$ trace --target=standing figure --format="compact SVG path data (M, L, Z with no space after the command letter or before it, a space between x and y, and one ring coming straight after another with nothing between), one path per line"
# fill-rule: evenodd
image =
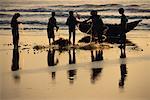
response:
M86 21L92 20L92 24L91 28L92 34L92 41L95 41L95 37L98 37L98 41L99 43L102 42L102 37L105 26L104 28L104 24L102 20L100 15L97 15L97 11L96 10L92 10L91 12L91 16L86 20L83 22L88 22Z
M121 25L120 23L121 27L120 40L121 46L120 44L120 48L124 48L124 53L125 55L125 50L126 44L125 46L126 42L126 36L125 32L127 28L127 24L128 20L124 13L124 9L123 8L119 8L118 10L120 15L121 13Z
M55 41L54 28L55 26L56 28L56 33L58 31L59 27L58 28L57 23L55 17L55 12L52 12L52 17L50 17L48 24L47 33L49 41L49 44L51 44L51 37L53 39L53 43Z
M75 45L75 36L76 32L75 34L75 28L78 22L74 16L73 11L69 11L69 17L67 18L66 25L68 25L69 29L69 43L71 40L71 34L73 34L73 45Z
M12 34L13 38L13 42L14 48L17 48L18 47L19 37L19 24L21 23L16 20L20 17L20 14L19 13L15 13L11 21Z

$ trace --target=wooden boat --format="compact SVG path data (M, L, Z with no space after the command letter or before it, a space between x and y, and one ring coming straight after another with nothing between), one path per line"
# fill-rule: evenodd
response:
M106 31L105 35L107 39L105 39L109 42L118 42L118 39L117 39L120 33L121 33L121 29L120 24L106 24L106 25L108 28L107 33ZM87 23L83 22L79 24L79 30L82 32L90 35L91 33L91 29L90 31L91 27L91 23ZM127 30L125 31L126 33L134 29L138 24L138 23L142 21L143 20L139 20L135 21L132 22L128 23L127 24ZM86 43L90 42L89 39L90 41L89 37L90 38L88 35L87 37L83 37L80 41L79 39L79 42L85 42L86 39Z

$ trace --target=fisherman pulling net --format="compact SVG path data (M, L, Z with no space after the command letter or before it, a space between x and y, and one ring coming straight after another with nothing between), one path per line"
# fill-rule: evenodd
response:
M91 12L91 16L86 20L81 23L79 23L79 30L81 30L83 28L84 29L84 28L83 26L82 28L82 24L89 24L87 25L91 24L90 25L87 29L89 29L85 31L86 34L90 33L90 42L97 42L102 43L106 38L106 36L105 36L108 29L108 28L103 22L100 15L97 15L97 11L96 10L92 10Z

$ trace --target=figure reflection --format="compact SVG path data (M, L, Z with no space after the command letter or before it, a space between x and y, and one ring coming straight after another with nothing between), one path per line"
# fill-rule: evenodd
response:
M18 48L15 49L14 47L13 52L12 64L11 69L12 71L16 71L19 70L19 53Z
M97 67L91 69L92 73L91 74L91 83L93 83L94 84L100 75L101 71L102 73L102 68L100 68L100 65L95 66ZM94 51L91 51L91 60L92 62L97 61L102 61L103 59L103 51L101 50L97 50L96 49L95 54L94 56Z
M97 50L96 49L95 54L94 56L94 51L92 49L91 54L91 58L92 62L96 61L100 61L103 60L103 51L101 50Z
M125 50L126 46L121 47L120 45L119 49L120 47L121 55L120 53L120 58L126 58L126 51Z
M14 48L13 51L12 64L11 69L13 72L13 77L16 79L20 79L20 76L18 70L19 72L19 52L18 47L16 48Z
M126 59L121 59L120 69L121 77L119 81L119 86L120 88L124 88L124 86L127 74L126 61Z
M53 50L49 49L47 59L48 62L48 66L56 66L59 62L59 60L57 58L55 62L55 51L56 50L52 49ZM54 80L56 76L56 72L52 72L51 75L53 80Z
M76 74L76 69L70 69L72 70L68 70L68 78L71 85L72 83L73 85L74 81ZM69 50L69 64L75 64L76 62L75 49L71 50Z

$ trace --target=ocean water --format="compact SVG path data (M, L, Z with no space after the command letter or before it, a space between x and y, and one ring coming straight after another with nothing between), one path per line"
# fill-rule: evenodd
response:
M19 19L23 24L22 26L23 30L46 30L49 17L51 16L51 12L54 11L56 12L56 18L59 26L61 30L62 29L66 30L68 28L65 24L66 20L68 16L68 12L71 10L75 11L75 17L77 14L81 16L80 21L87 19L90 15L90 11L93 10L97 10L99 15L101 15L104 22L105 23L113 24L118 23L116 24L120 23L120 16L118 12L118 8L122 7L125 9L125 13L129 20L129 22L136 20L142 19L142 22L134 29L141 30L150 30L150 1L148 0L124 0L126 1L120 0L106 0L108 1L102 0L1 0L0 3L0 30L10 30L10 22L13 15L17 12L21 14L22 15Z

